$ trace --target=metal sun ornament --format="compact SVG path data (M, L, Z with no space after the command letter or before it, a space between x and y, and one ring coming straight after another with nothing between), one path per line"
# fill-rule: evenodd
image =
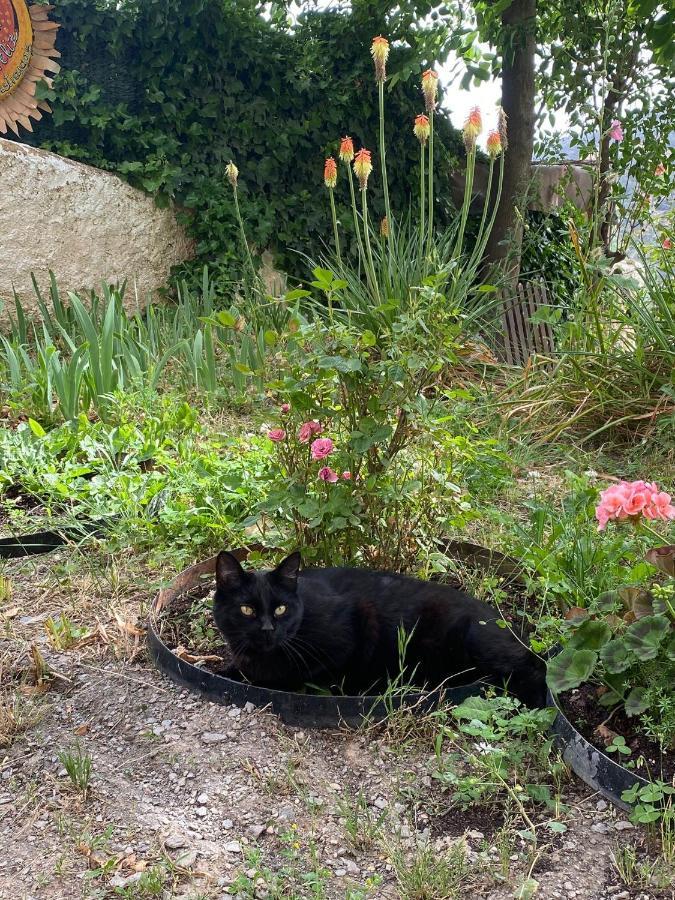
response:
M25 0L0 0L0 135L6 134L10 128L18 137L20 125L29 131L33 131L31 119L40 120L43 112L52 112L47 102L36 98L36 85L43 80L51 88L53 80L44 73L56 74L60 68L55 59L61 56L55 48L56 33L59 27L57 23L49 21L48 16L53 7L37 5L28 7Z

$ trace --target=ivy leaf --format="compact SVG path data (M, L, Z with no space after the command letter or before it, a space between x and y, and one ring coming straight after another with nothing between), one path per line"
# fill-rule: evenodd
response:
M664 616L646 616L633 623L626 632L624 639L627 648L632 651L640 661L653 659L657 656L660 645L670 628L670 624Z
M612 674L618 674L626 670L631 665L631 654L622 639L618 638L611 641L601 648L600 653L600 658L607 671Z
M635 687L630 692L625 702L625 711L628 716L632 716L637 715L645 711L649 705L646 689L641 687Z
M598 656L595 651L588 649L576 649L572 647L568 647L549 661L547 669L547 682L553 693L558 694L577 687L588 680L596 665Z

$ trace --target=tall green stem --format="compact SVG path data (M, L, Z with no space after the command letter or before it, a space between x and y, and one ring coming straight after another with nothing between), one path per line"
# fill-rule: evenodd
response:
M238 200L238 193L235 185L233 192L236 214L240 230L241 237L254 283L257 281L257 273L255 269L247 240Z
M489 208L491 204L491 195L494 167L494 157L490 159L487 185L484 204L480 223L473 252L471 255L469 266L480 262L490 231L485 232L485 225ZM499 187L497 195L496 202L498 204L501 191L501 177L503 174L503 164L500 164L500 174ZM493 204L492 211L496 208Z
M371 280L371 287L379 304L380 301L379 290L374 266L370 238L370 232L368 220L367 193L366 189L361 189L362 201L362 212L365 242L368 262L368 268Z
M393 234L393 221L391 215L386 165L386 155L384 125L384 83L381 79L378 83L379 99L379 130L380 152L382 177L383 185L385 208L385 213L389 224L390 234Z
M432 109L429 114L430 127L429 142L429 158L428 181L428 250L431 255L433 245L433 230L434 208L434 189L433 184L434 152L433 148L434 138L434 113Z
M347 169L349 176L349 181L351 201L355 232L356 235L360 262L366 272L368 271L364 248L361 236L361 232L358 219L358 215L355 196L354 181L351 165L347 164Z
M472 194L475 165L475 157L476 151L474 146L467 155L467 164L465 182L465 188L463 204L459 228L453 252L453 258L457 258L462 252L465 229Z
M425 183L425 159L426 149L425 144L421 143L420 166L420 247L419 251L423 259L424 255L425 229L425 192L426 188Z
M334 197L334 192L332 188L328 188L329 193L332 217L336 252L338 264L341 270L342 265L338 227Z

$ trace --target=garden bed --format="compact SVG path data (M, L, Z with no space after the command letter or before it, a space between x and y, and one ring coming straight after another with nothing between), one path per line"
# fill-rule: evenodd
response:
M624 737L626 746L631 750L630 755L613 751L611 755L614 762L648 780L655 779L670 782L675 775L675 755L671 753L662 753L658 744L639 731L639 718L627 716L622 708L617 710L608 722L608 710L598 704L595 686L585 683L579 688L562 694L558 699L559 706L569 720L584 738L605 754L615 736ZM604 734L598 732L599 726L609 730Z
M211 700L264 707L269 706L288 723L321 726L344 724L357 725L365 718L376 721L386 718L392 710L403 706L427 712L445 699L458 703L481 690L480 682L451 683L430 692L403 687L392 694L348 696L332 692L329 686L307 685L303 693L272 690L229 678L224 675L231 663L232 653L215 625L212 613L215 557L190 567L178 575L156 598L148 628L148 638L151 656L159 668L172 679ZM499 614L519 630L517 612L520 592L524 589L513 560L479 546L461 542L448 542L443 551L461 563L464 572L476 571L498 577L508 589L512 609L500 609ZM460 578L449 576L447 580L458 587L463 586ZM241 559L246 557L247 551L241 548L234 553Z

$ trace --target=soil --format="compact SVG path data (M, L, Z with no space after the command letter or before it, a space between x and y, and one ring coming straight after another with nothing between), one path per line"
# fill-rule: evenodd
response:
M639 717L627 717L623 710L617 709L608 720L609 713L608 708L599 706L595 686L588 683L579 688L561 695L559 699L562 709L569 720L586 739L600 750L604 752L616 735L623 736L631 752L631 757L617 753L609 755L619 764L625 766L627 762L634 761L635 765L631 770L648 779L659 779L670 783L675 776L675 753L662 753L658 744L648 739L639 729ZM608 730L606 742L595 730L603 723Z

